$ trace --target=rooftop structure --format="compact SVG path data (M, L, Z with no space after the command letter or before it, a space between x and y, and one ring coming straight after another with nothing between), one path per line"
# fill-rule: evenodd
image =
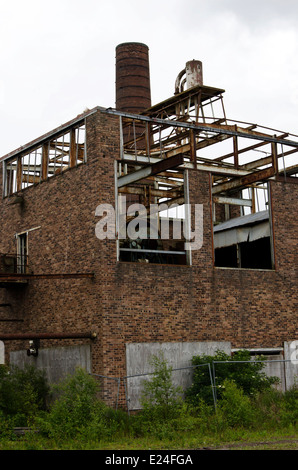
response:
M182 363L190 360L191 353L212 348L263 350L285 354L289 343L297 339L297 226L296 209L298 189L298 136L251 123L229 120L224 105L224 89L206 86L203 81L203 64L198 60L189 60L173 82L173 93L166 101L151 105L148 46L140 43L125 43L116 47L116 106L110 108L96 107L5 156L0 160L2 179L0 262L0 338L5 346L5 361L22 362L30 340L38 341L39 356L26 358L42 367L51 353L63 358L73 350L77 362L103 377L127 376L148 367L146 352L155 350L157 344ZM176 353L182 344L188 354ZM141 365L137 360L138 354L145 354Z

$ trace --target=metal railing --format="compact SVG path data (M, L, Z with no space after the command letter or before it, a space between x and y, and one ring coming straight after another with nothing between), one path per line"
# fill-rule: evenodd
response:
M29 262L27 255L19 254L21 255L10 253L0 253L0 274L23 274L28 273L28 268Z

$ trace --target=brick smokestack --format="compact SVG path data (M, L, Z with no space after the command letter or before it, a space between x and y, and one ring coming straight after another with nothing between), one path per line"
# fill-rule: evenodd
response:
M150 82L149 59L149 49L145 44L133 42L119 44L116 48L116 109L120 111L124 111L138 114L151 106L151 93Z

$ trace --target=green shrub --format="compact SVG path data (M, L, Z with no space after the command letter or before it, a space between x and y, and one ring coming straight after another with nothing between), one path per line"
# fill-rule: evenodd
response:
M25 426L29 425L39 411L46 409L46 405L50 390L45 377L44 371L37 369L33 366L27 366L24 368L1 366L0 369L0 411L6 418L12 418L16 426Z
M6 439L13 440L17 437L16 436L14 432L15 421L14 417L12 417L5 415L0 409L0 438L1 440Z
M51 437L56 437L62 436L67 439L75 436L89 425L94 419L94 415L98 410L98 402L97 397L98 387L96 382L85 370L78 368L74 374L69 375L59 384L52 387L54 393L55 399L51 405L49 412L44 414L43 419L38 420L40 429Z
M269 377L262 371L265 365L262 361L262 357L257 358L260 362L251 361L250 352L245 350L236 352L231 356L221 351L217 351L214 356L203 355L201 356L193 356L192 363L195 367L193 377L193 383L186 393L186 398L195 405L200 397L207 403L211 405L214 401L210 376L208 365L216 361L215 368L216 399L221 399L223 388L223 384L226 379L234 381L237 386L242 389L244 394L251 397L258 393L270 389L271 385L278 382L277 377Z
M49 411L37 419L38 426L42 434L57 441L65 441L73 439L90 440L99 440L104 437L108 438L113 436L117 433L124 432L127 426L128 418L126 414L120 410L116 411L110 408L106 405L98 398L99 386L97 381L88 373L83 368L78 368L74 373L69 375L59 384L53 387L56 397L51 406Z
M227 425L231 427L249 427L254 423L255 419L255 414L253 406L251 401L249 397L245 395L242 389L238 387L234 381L226 379L223 383L222 388L221 400L218 403L217 408L217 412L221 413Z

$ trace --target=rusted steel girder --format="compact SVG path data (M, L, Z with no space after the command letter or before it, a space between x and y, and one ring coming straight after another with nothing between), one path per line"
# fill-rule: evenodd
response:
M217 194L221 192L242 187L249 185L258 181L265 180L275 175L276 171L274 167L269 167L269 168L249 174L245 176L220 184L216 185L212 188L212 194Z
M166 119L154 118L147 116L128 113L109 108L108 109L101 111L106 114L120 115L127 118L147 122L154 124L163 125L167 127L176 128L193 129L196 131L202 131L217 134L223 134L229 136L235 136L257 140L269 143L277 143L298 148L298 142L292 140L288 140L278 137L256 131L252 131L252 127L256 127L254 125L249 128L237 127L229 125L223 125L200 123L194 124L190 122L176 121L171 121Z
M118 188L122 187L148 177L151 176L157 175L162 172L170 169L174 169L178 167L182 164L184 160L182 155L175 155L168 158L159 161L129 174L122 176L118 178Z

